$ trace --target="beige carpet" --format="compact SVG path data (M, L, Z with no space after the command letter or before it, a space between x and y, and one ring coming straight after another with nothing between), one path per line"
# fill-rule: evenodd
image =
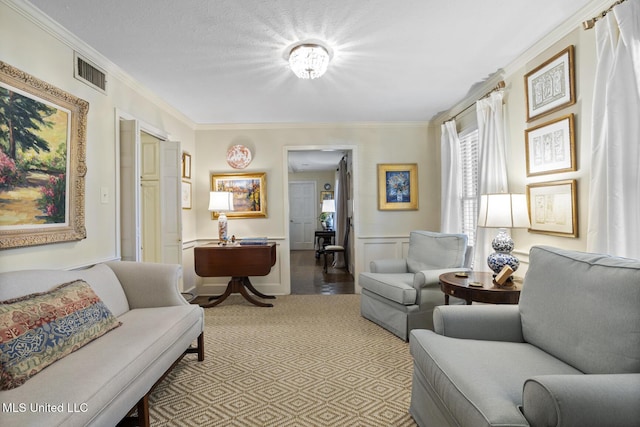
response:
M195 355L187 355L155 391L150 400L152 426L370 426L416 426L408 413L412 368L408 345L385 330L361 317L359 313L359 295L292 295L278 297L273 308L262 308L251 305L238 296L233 296L219 306L205 309L205 331L206 353L204 362L197 362Z

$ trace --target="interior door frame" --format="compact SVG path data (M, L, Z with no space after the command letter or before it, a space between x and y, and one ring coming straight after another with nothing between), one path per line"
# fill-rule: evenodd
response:
M120 189L121 181L120 170L121 166L120 155L120 146L121 142L120 131L120 121L123 120L136 122L136 138L139 142L140 132L144 132L162 141L171 141L170 135L167 132L145 122L126 112L116 108L115 111L115 157L116 163L115 168L116 172L115 177L115 203L116 225L115 229L116 237L116 255L117 259L122 259L122 253L121 230L122 224L121 201L122 194ZM136 232L138 232L140 224L140 215L141 215L139 203L140 192L138 184L136 186L136 194L135 198L136 212ZM136 182L139 184L139 164L136 164ZM139 150L139 143L137 143L136 150ZM139 153L136 153L136 157L139 158Z
M357 253L356 237L355 233L359 225L359 217L357 209L358 203L359 174L358 155L357 145L347 145L330 144L326 145L315 145L283 146L283 163L288 171L289 151L314 151L333 150L348 151L350 152L352 168L351 171L351 179L353 191L350 208L352 217L351 226L351 234L350 238L351 254L348 258L355 261L348 267L354 276L355 281L357 273L356 268ZM283 183L284 224L285 238L288 243L286 252L281 255L290 259L290 243L289 224L290 220L289 211L289 175L288 172L284 174ZM289 264L289 271L287 272L290 278L290 270L291 266Z

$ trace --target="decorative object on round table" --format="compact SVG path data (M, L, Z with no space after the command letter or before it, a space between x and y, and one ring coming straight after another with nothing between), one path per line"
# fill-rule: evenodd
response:
M233 145L227 152L227 163L235 169L244 169L249 165L252 160L252 155L250 150L246 146L240 145Z
M507 228L526 228L530 227L526 197L524 194L515 194L500 193L496 194L485 194L481 195L478 224L479 227L496 228L500 229L492 242L492 247L495 252L489 255L487 259L487 263L489 267L494 273L494 277L500 273L505 266L509 266L515 272L519 266L519 261L516 256L511 254L514 248L514 243L511 237L507 231Z
M490 269L497 275L507 264L515 272L519 266L519 259L510 253L514 248L514 243L510 236L505 228L500 228L497 235L495 237L492 242L492 247L495 252L489 255L487 259L487 263Z

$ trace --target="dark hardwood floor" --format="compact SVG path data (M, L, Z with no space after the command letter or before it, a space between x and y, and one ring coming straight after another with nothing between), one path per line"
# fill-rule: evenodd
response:
M337 294L354 294L354 280L352 275L344 269L334 268L329 265L327 273L323 273L323 258L315 259L315 251L309 250L291 250L290 255L291 279L291 294L322 294L326 295Z

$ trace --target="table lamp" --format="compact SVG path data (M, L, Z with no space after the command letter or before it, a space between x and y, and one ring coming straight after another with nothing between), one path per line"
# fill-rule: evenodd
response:
M515 272L519 266L519 259L510 253L514 248L514 243L511 237L507 231L507 228L526 228L530 227L526 198L525 194L486 194L481 196L478 224L479 227L494 228L499 228L498 232L492 242L492 247L495 252L489 255L487 259L487 263L490 269L494 272L494 276L501 272L504 266L508 266Z
M323 200L321 209L322 213L329 213L330 215L328 216L326 221L327 227L330 231L333 227L333 213L336 212L336 208L335 201L334 199L331 199L327 200Z
M219 240L222 242L226 242L228 237L227 230L227 221L226 212L233 211L233 192L226 192L212 191L210 194L209 206L208 210L218 214L218 228Z

